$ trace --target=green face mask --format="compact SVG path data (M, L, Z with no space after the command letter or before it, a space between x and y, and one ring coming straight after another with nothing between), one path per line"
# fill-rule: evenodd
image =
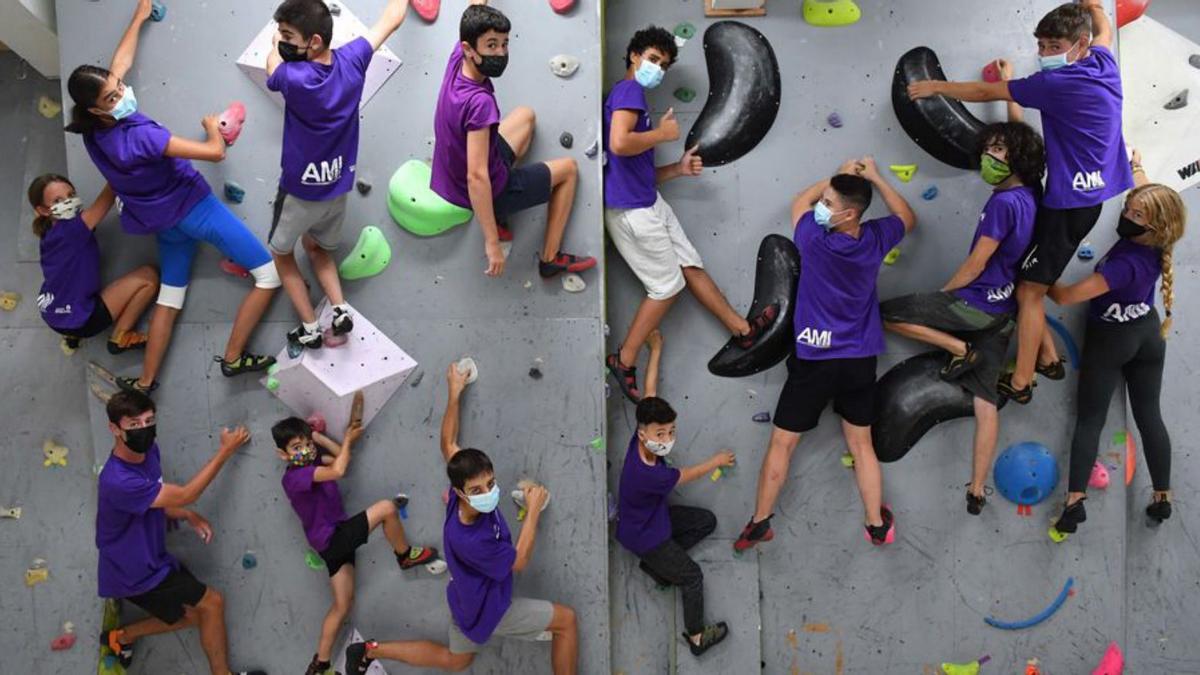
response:
M1007 163L1000 160L989 154L985 153L981 156L981 162L980 173L983 180L990 185L998 185L1008 179L1012 174L1011 169Z

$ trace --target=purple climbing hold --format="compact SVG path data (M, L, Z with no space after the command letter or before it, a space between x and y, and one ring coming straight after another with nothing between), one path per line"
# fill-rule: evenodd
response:
M837 112L832 112L827 118L827 122L831 127L836 128L841 128L843 125L843 120Z
M767 423L771 422L771 414L768 412L760 412L753 415L752 420L757 423Z

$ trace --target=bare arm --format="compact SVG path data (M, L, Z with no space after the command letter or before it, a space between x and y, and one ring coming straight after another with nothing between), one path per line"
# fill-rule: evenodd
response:
M915 214L907 202L890 184L878 170L873 158L868 156L863 158L860 163L863 167L861 175L872 183L883 199L890 213L897 217L903 222L907 234L915 228L916 222Z
M1048 290L1047 294L1057 305L1064 306L1084 302L1107 293L1110 289L1104 277L1098 273L1093 273L1084 279L1074 284L1068 285L1055 284Z
M409 7L409 0L390 0L381 16L365 36L370 43L373 50L378 50L382 45L400 26L405 20Z
M173 520L185 520L189 518L193 512L189 509L178 507L165 507L164 511L167 518Z
M1113 32L1111 24L1104 9L1102 0L1082 0L1081 4L1089 11L1092 21L1092 44L1111 49L1113 40Z
M130 69L135 59L141 27L150 17L152 7L151 0L139 0L130 23L119 42L111 60L109 70L119 79L123 79Z
M661 124L656 128L647 131L639 132L634 131L639 115L639 111L627 109L621 109L613 112L610 124L609 149L612 153L618 156L635 156L653 148L660 143L668 141L666 131L670 129Z
M1006 81L1000 81L992 83L979 81L975 82L950 82L938 80L928 80L909 84L908 91L910 98L915 99L925 98L940 95L966 102L1009 101L1013 100Z
M469 199L476 219L480 226L483 235L488 265L486 272L489 276L499 276L504 272L505 260L500 246L498 224L494 210L493 194L488 163L490 148L490 130L486 128L469 131L467 137L467 178Z
M462 393L466 386L467 373L459 373L455 363L451 363L447 371L448 393L448 400L441 427L440 444L444 459L448 462L461 448L458 442L460 423L460 400Z
M275 71L283 62L282 57L278 50L278 44L281 39L277 31L273 36L271 50L267 53L266 68L266 73L269 79L273 75Z
M525 489L526 511L527 515L516 545L516 555L512 568L513 572L523 571L528 565L532 558L536 537L537 529L543 510L543 506L548 495L544 487L536 484Z
M710 474L714 470L720 467L731 466L735 463L735 457L734 453L728 450L721 450L715 454L706 461L702 463L684 468L680 470L680 476L677 485L682 485L693 481L697 479Z
M813 205L819 200L822 193L829 184L829 179L825 179L810 186L798 194L793 200L791 210L791 221L793 226L797 223L803 214L812 209Z
M200 142L171 135L163 155L173 158L189 159L213 162L221 162L225 157L226 146L219 132L219 117L215 115L208 115L202 119L202 125L207 135L207 141Z
M1001 81L1006 82L1011 81L1013 74L1013 69L1011 64L1005 59L1001 58L994 61ZM1024 120L1022 107L1014 101L1009 100L1006 105L1007 119L1011 122L1023 122Z
M221 443L217 452L185 485L164 483L157 496L151 505L151 508L178 508L185 507L197 501L207 487L215 478L225 463L249 438L249 433L244 427L238 426L235 430L223 429L221 433Z
M991 237L981 236L972 249L968 257L960 266L953 276L940 290L945 291L952 291L965 287L976 279L983 271L988 261L999 246L999 242Z
M1144 170L1142 163L1142 157L1139 150L1135 149L1132 152L1132 157L1130 161L1130 165L1132 172L1133 180L1136 187L1140 187L1150 183L1150 181Z
M93 204L83 211L81 217L86 226L93 231L106 216L113 206L115 202L115 194L110 185L106 183L101 192Z

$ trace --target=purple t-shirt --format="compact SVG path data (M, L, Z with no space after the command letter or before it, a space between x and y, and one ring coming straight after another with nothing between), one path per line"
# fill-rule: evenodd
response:
M1014 282L1020 261L1032 237L1037 205L1034 190L1024 185L1013 188L993 191L982 211L971 245L972 251L981 237L988 237L1000 243L978 277L965 287L953 291L956 296L975 308L990 313L1003 313L1016 311L1017 307L1013 294Z
M369 41L360 37L332 51L332 63L327 65L309 61L280 63L267 82L267 87L282 94L285 101L285 118L283 132L280 185L286 193L304 200L315 201L332 200L353 188L359 141L359 107L366 73L374 52Z
M136 113L108 128L100 128L83 136L85 147L95 165L124 204L119 218L124 231L131 234L152 234L173 227L198 203L212 193L211 189L189 160L166 157L164 153L171 135L168 130L141 113Z
M334 531L339 523L347 519L336 481L314 481L315 470L319 467L315 464L303 467L288 467L282 478L283 488L295 512L300 520L309 544L318 552L325 550Z
M638 112L637 119L633 129L635 133L645 132L652 129L648 105L643 87L635 80L621 80L610 92L605 103L603 117L603 142L607 160L603 170L605 207L619 209L642 208L653 206L657 199L657 183L655 167L655 155L653 146L634 156L618 156L610 151L610 138L612 118L615 111L628 110Z
M38 305L46 324L57 329L72 329L81 327L92 314L101 286L99 245L94 233L83 221L80 216L71 219L56 221L40 242L40 261L44 279L38 298Z
M1157 249L1122 238L1110 249L1095 267L1095 272L1103 276L1109 288L1108 292L1089 301L1088 319L1113 323L1125 323L1149 314L1154 308L1154 295L1156 284L1161 273L1161 252Z
M672 533L667 500L669 495L679 481L681 471L667 465L662 458L656 457L654 466L647 465L640 456L636 431L629 444L620 480L618 518L616 537L619 542L636 555L644 555L669 539Z
M178 567L178 562L165 549L166 517L164 509L150 507L163 487L159 446L153 443L141 464L129 463L111 454L99 473L95 539L98 550L98 595L107 598L124 598L142 594L154 588Z
M471 208L467 179L467 132L490 128L488 165L493 197L504 190L508 180L508 168L500 153L498 125L501 117L490 77L478 83L462 74L463 57L461 43L456 43L448 62L437 103L434 122L435 144L432 166L431 189L449 202L467 209Z
M794 324L797 358L819 360L868 357L884 352L884 342L877 290L877 275L884 258L905 236L905 226L897 216L891 216L862 222L858 239L841 232L827 232L817 224L811 209L801 217L795 228L794 241L800 253L802 270L798 286Z
M1046 149L1047 179L1043 205L1056 209L1094 206L1131 188L1133 183L1122 134L1122 86L1119 67L1111 50L1101 46L1092 46L1088 56L1065 67L1050 71L1042 71L1025 78L1009 81L1009 91L1014 101L1024 107L1035 108L1041 112L1042 126Z
M443 534L443 551L450 573L450 580L446 592L452 619L465 636L477 644L485 644L511 605L513 585L513 567L516 557L516 552L507 523L498 509L486 514L481 513L472 525L462 523L458 513L459 498L456 492L450 488Z

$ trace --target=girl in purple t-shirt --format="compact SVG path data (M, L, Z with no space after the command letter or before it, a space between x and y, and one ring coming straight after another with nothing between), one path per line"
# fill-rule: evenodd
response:
M92 205L86 208L67 178L54 174L45 174L35 179L28 188L28 199L35 212L33 231L39 239L40 262L44 279L38 295L38 306L44 321L53 329L64 336L67 347L76 348L82 338L93 337L113 325L113 331L107 343L109 353L118 354L128 350L145 348L147 337L133 329L158 289L158 273L152 266L141 266L101 288L100 251L94 230L115 203L114 193L107 184Z
M1084 503L1111 397L1124 377L1132 412L1142 439L1143 450L1155 493L1145 512L1154 526L1170 517L1170 439L1159 409L1167 333L1170 327L1173 299L1172 248L1184 233L1186 210L1178 193L1164 185L1148 183L1136 152L1132 168L1138 186L1129 193L1116 230L1121 238L1097 264L1094 273L1074 285L1054 285L1047 295L1061 306L1090 301L1077 396L1078 408L1071 450L1068 491L1064 511L1050 531L1051 538L1059 542L1086 520ZM1160 274L1166 320L1160 323L1153 296Z

